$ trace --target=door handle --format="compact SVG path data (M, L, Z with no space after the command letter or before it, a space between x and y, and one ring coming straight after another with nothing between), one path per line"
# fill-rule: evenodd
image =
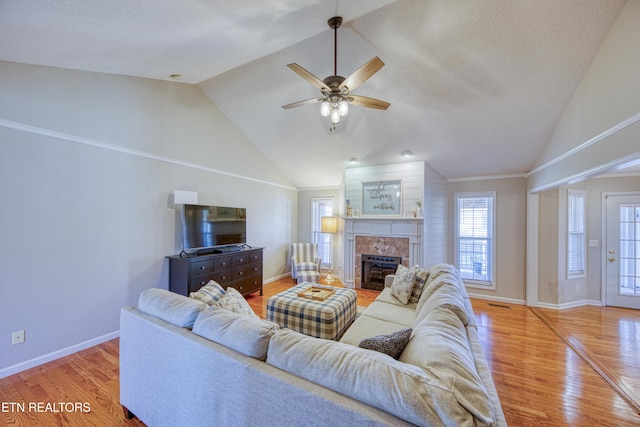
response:
M615 258L613 257L609 257L609 259L607 259L611 262L614 262L615 260Z

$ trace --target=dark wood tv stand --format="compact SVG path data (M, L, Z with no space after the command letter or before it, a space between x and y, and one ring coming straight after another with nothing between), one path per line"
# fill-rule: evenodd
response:
M196 291L206 284L212 279L225 288L230 286L236 289L244 296L259 291L263 296L263 248L245 248L238 251L189 256L184 258L178 255L169 256L169 290L187 296L192 292Z

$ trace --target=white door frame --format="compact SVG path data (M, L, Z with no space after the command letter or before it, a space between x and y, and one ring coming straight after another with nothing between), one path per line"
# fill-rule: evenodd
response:
M607 250L606 246L607 240L607 196L636 196L640 197L640 192L634 191L630 191L628 192L603 192L601 196L601 207L602 211L601 218L602 222L601 227L602 244L601 245L601 306L607 306Z
M539 217L539 193L527 192L527 198L526 243L526 268L525 289L526 305L534 307L538 306L538 273Z

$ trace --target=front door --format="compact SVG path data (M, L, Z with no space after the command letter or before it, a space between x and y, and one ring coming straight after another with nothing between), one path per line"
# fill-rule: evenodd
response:
M606 197L606 305L621 307L640 309L640 194L634 195L614 195Z

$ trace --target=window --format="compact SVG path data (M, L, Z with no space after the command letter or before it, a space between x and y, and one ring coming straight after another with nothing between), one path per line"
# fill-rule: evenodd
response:
M333 234L321 233L321 218L324 216L333 216L333 198L311 198L311 216L312 242L318 244L318 256L321 258L322 262L321 268L332 268L333 262Z
M456 202L455 221L455 258L461 276L468 284L495 289L494 275L495 243L495 192L484 192L480 193L455 193Z
M568 212L567 233L567 278L585 277L585 254L586 250L585 245L586 242L585 237L585 206L586 194L584 191L572 190L568 190L568 197L567 208Z

